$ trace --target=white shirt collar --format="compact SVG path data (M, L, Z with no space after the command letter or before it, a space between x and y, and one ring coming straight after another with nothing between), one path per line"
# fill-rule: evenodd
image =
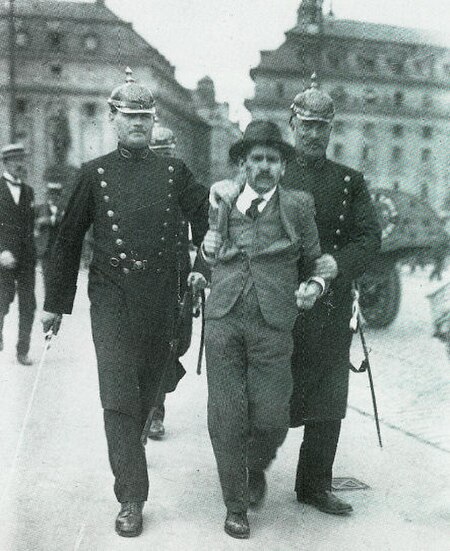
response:
M20 179L17 179L12 176L9 172L5 170L3 173L3 176L6 181L14 185L15 184L20 184L22 183Z
M256 192L247 182L244 187L243 192L242 190L241 195L244 195L250 202L250 203L255 199L259 197L263 197L261 198L267 203L271 198L275 192L277 187L278 186L274 186L272 189L261 195Z

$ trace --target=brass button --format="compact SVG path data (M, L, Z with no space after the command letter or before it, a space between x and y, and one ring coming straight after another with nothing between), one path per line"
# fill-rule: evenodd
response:
M118 267L120 263L119 259L114 257L111 257L109 263L110 261L110 265L114 267Z
M351 177L348 175L347 174L344 178L344 181L347 183L351 181Z
M341 215L340 214L339 219L342 223L345 219L345 216L344 215Z
M343 204L344 208L347 204L347 202L345 199L342 204Z
M169 184L172 184L173 183L173 179L171 177L168 181Z
M160 258L163 254L163 252L161 251L160 252L159 250L158 255Z
M181 225L184 226L186 225L186 221L184 220L182 220Z
M170 208L166 208L166 212L169 213L170 212Z
M102 188L106 188L107 187L107 183L106 181L102 181L101 180L100 185Z
M174 167L171 165L170 164L168 168L169 172L173 173L174 171Z
M181 247L183 243L180 241L178 241L177 244L178 247Z
M125 260L127 257L128 256L124 253L120 253L120 259Z
M112 230L112 231L116 232L120 229L119 228L117 224L114 224L111 226Z
M108 195L105 195L103 198L105 202L109 202L110 198Z
M163 224L164 227L167 227L168 225L167 221L166 223L165 221Z
M161 237L161 241L164 242L165 241L165 237L163 237L165 236Z
M338 249L338 245L336 243L333 247L334 250L337 250Z
M124 267L122 270L124 274L128 274L130 271L128 268Z
M344 188L344 194L346 194L346 196L349 192L348 188Z
M119 239L116 240L116 245L121 246L123 245L123 240L119 238Z
M142 269L143 265L142 261L136 260L138 261L135 261L134 265L137 270L138 270Z
M110 210L107 211L107 216L109 217L113 217L114 215L114 211Z
M157 268L156 271L156 273L161 273L161 268Z
M335 233L337 234L335 235L339 235L337 236L341 235L341 230L339 229L337 229Z
M172 198L172 194L170 192L168 195L168 198Z
M102 167L99 167L97 170L98 174L103 175L105 171L104 170Z

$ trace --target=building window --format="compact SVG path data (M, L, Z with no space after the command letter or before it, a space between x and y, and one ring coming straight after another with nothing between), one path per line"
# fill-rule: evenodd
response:
M339 143L335 143L333 149L333 153L334 159L339 160L343 158L344 147L343 144Z
M339 135L344 134L345 130L345 125L344 121L340 120L338 120L333 123L333 129L335 134Z
M52 76L56 78L60 78L62 75L62 69L61 65L57 64L52 64L50 67L50 71Z
M431 160L431 149L427 148L421 150L421 159L422 163L429 163Z
M276 92L278 96L283 97L285 92L284 84L280 82L277 82L276 85Z
M27 110L27 104L28 102L24 99L17 99L16 102L16 112L19 114L25 114Z
M51 30L48 34L48 40L51 48L56 50L60 50L62 48L63 40L63 36L60 32L55 30Z
M403 125L399 124L395 124L392 128L392 133L394 137L399 138L403 137L404 133L404 129Z
M402 148L397 146L394 146L392 150L392 154L391 158L393 163L398 164L402 161L402 157L403 153Z
M393 188L395 191L399 191L400 189L400 183L397 181L396 180L393 184Z
M433 102L432 98L430 94L424 94L422 98L422 104L423 108L427 109L431 109L433 106Z
M404 63L402 59L387 58L386 61L391 71L395 74L402 74L404 69Z
M343 106L346 102L348 97L347 93L344 88L345 87L339 86L338 86L330 92L330 95L334 101L338 106Z
M377 94L374 88L367 88L364 92L364 100L366 104L375 104L377 101Z
M422 127L422 137L425 139L431 139L433 134L433 128L430 126L426 126Z
M426 183L422 183L421 186L420 192L420 196L422 200L427 200L429 195L429 191L428 184Z
M367 55L360 54L359 56L358 54L358 63L361 69L371 72L374 72L376 69L376 59Z
M83 106L83 114L87 117L91 118L95 116L97 112L97 107L95 103L85 103Z
M371 122L369 123L365 123L363 126L363 135L367 138L374 138L375 136L375 124Z
M394 105L398 107L403 105L404 101L404 96L403 92L399 91L396 91L394 94Z
M373 147L368 145L364 145L362 150L361 159L362 170L367 172L368 171L373 171L375 168L375 151Z
M16 32L15 40L18 47L22 48L27 46L29 42L29 35L24 31L21 30Z

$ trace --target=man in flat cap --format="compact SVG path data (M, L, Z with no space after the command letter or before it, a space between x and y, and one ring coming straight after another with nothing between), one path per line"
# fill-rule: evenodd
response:
M29 356L30 339L36 306L35 293L35 272L36 256L34 240L34 193L32 188L23 182L27 175L27 161L23 144L11 144L2 148L1 153L4 170L0 179L0 352L3 348L3 337L2 333L4 320L17 290L19 311L19 332L17 346L17 361L23 365L32 365L32 361Z
M162 374L169 352L169 342L174 338L173 329L187 281L182 275L190 272L188 245L185 229L186 219L192 224L194 241L199 246L207 228L208 216L208 189L195 182L193 175L181 160L156 155L149 147L155 115L155 104L151 91L135 82L128 69L126 83L113 90L109 100L111 121L117 133L118 145L116 150L83 165L79 172L78 183L67 207L53 251L49 272L43 320L44 330L57 327L62 314L71 314L83 240L87 229L93 226L93 257L90 267L88 291L91 303L91 322L98 367L100 391L110 463L115 480L114 490L121 507L115 526L119 535L129 537L138 536L142 530L142 508L148 496L148 478L145 450L139 439L150 408L154 404ZM173 390L181 374L175 363L166 374L164 391Z
M203 244L205 258L213 263L211 290L205 309L206 329L205 338L208 385L208 427L216 459L223 496L227 511L224 529L229 535L236 538L248 538L250 534L247 512L248 505L255 507L262 503L266 490L265 472L285 438L289 425L289 402L292 390L291 359L293 345L292 330L299 307L310 308L324 289L326 283L320 280L304 282L300 287L309 289L308 298L300 297L298 265L299 259L311 268L320 253L317 229L314 220L314 203L310 194L297 191L286 191L282 186L286 163L294 154L293 148L282 140L279 128L273 122L256 121L249 123L242 140L230 147L231 160L241 163L244 187L228 213L225 227L217 231L218 211L212 208L210 214L210 227Z
M295 486L298 501L309 504L328 514L342 515L352 511L351 505L336 497L331 491L332 471L342 420L346 414L350 363L349 356L352 334L349 325L352 309L352 281L362 275L380 249L381 235L375 212L362 174L326 158L334 114L334 105L330 96L318 88L314 74L311 87L296 96L291 107L291 125L295 139L296 157L288 164L284 181L287 188L309 192L313 195L317 211L316 218L323 255L316 264L316 273L332 280L328 292L318 301L314 308L298 318L294 330L293 376L294 388L291 404L291 427L304 426L304 436L300 451Z

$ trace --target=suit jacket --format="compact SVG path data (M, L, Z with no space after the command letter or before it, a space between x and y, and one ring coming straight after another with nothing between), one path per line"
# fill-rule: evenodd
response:
M298 311L294 293L298 286L298 260L303 257L310 265L321 255L317 229L314 219L314 203L311 195L301 192L287 191L280 186L254 224L262 224L255 232L252 245L248 250L244 251L230 238L225 239L212 272L211 291L206 304L206 319L220 318L227 314L235 303L242 291L243 273L250 273L257 295L261 311L267 323L282 330L291 330ZM281 233L267 231L267 226L275 222L281 225ZM217 211L210 209L210 226L217 225ZM273 211L277 218L269 221L266 217ZM224 235L230 235L228 225L224 230Z
M4 178L0 178L0 251L9 250L14 256L18 263L18 268L31 267L35 265L36 257L34 241L34 193L32 188L26 184L22 184L20 199L18 205L16 205L6 182Z

